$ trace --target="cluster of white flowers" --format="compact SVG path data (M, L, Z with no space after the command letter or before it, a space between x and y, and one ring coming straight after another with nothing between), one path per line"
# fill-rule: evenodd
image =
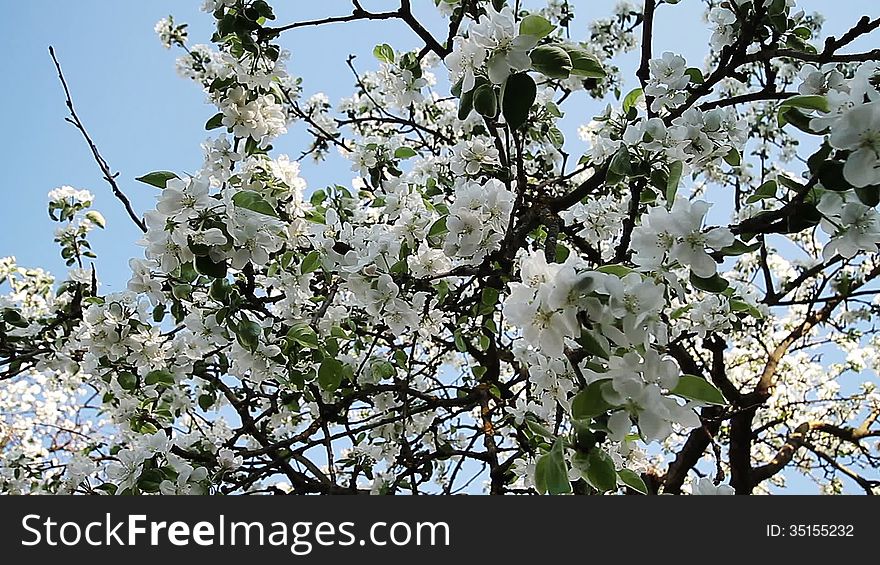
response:
M838 149L850 151L843 172L847 181L859 188L880 185L880 92L872 88L873 102L859 105L848 111L832 127L833 132L829 139L832 146Z
M669 127L662 118L639 118L634 122L621 123L621 117L609 107L601 118L581 127L579 133L582 139L589 142L591 161L595 163L607 162L625 144L635 154L644 153L650 159L658 155L668 162L681 162L689 167L701 167L729 155L734 150L739 151L745 146L748 136L746 121L730 108L716 108L706 111L695 108L690 108L674 119Z
M283 107L278 101L276 96L271 94L265 94L254 97L244 86L238 86L228 91L220 107L223 114L222 124L231 130L236 137L250 138L265 144L269 141L287 132L287 117Z
M673 120L673 124L669 129L669 137L675 149L668 152L691 164L703 164L727 155L734 149L738 149L744 146L748 137L746 122L737 116L736 112L728 108L716 108L705 112L699 109L690 108L680 117Z
M69 186L63 186L52 190L48 194L48 199L50 203L62 204L67 203L88 206L94 201L94 195L90 192L86 190L79 190Z
M334 208L327 208L322 224L313 224L308 236L313 247L324 255L324 266L339 273L343 280L340 307L344 304L345 309L359 309L371 318L392 328L396 335L403 335L406 330L425 330L424 310L429 301L426 292L405 292L392 276L401 260L401 251L406 248L414 251L405 261L415 276L432 276L451 267L449 259L438 250L429 247L426 241L428 229L438 216L428 209L423 198L409 183L401 181L385 182L379 194L385 203L382 213L388 224L359 225L343 220ZM337 250L338 241L343 241L349 249L343 253Z
M66 462L66 456L57 452L58 447L69 441L70 451L87 449L91 439L88 435L101 436L97 430L101 423L99 419L87 418L82 422L82 405L88 394L88 388L84 384L86 375L46 369L41 371L33 371L0 388L0 476L0 486L15 493L38 492L42 489L33 485L50 484L57 479L57 471L51 468L52 463ZM78 485L63 485L68 492ZM29 469L31 473L20 473L21 469ZM49 465L43 477L43 465Z
M504 7L499 12L489 5L486 15L470 26L467 36L458 35L454 38L453 51L445 60L450 72L450 79L453 83L462 82L462 91L466 92L474 88L477 76L486 76L493 84L502 84L512 72L523 71L532 67L528 53L537 43L538 39L532 36L519 34L515 17L510 7Z
M675 399L663 394L674 389L679 380L680 370L676 362L670 357L661 355L649 348L642 354L632 351L620 357L614 356L609 360L607 371L599 372L588 370L583 371L589 382L610 378L610 386L603 390L603 396L610 404L623 407L609 416L608 424L611 439L621 442L630 433L634 420L646 442L662 441L672 433L674 423L688 429L701 425L691 403L681 404Z
M196 468L170 451L174 445L165 432L160 430L152 434L136 436L130 446L119 451L116 456L116 460L107 467L106 473L116 486L116 492L121 493L134 487L143 473L145 463L148 459L159 464L165 464L174 471L176 476L173 481L165 478L158 481L157 490L164 495L206 495L209 484L206 480L208 476L208 469L201 466Z
M220 187L229 180L236 165L244 159L244 152L235 148L227 136L221 136L213 140L206 141L202 146L205 156L205 160L202 169L203 176L208 179L213 187Z
M422 104L425 100L423 89L436 83L436 79L433 74L424 71L424 67L429 67L431 62L420 63L421 72L415 74L412 69L405 69L396 64L382 63L380 70L374 75L368 74L361 80L366 84L373 82L381 84L380 91L385 95L377 101L384 107L388 107L400 111L406 111L415 104Z
M160 41L165 48L169 49L173 46L185 46L188 34L186 24L176 26L172 16L160 20L155 24L154 31L159 37Z
M282 247L287 237L299 234L303 230L302 219L307 205L302 201L305 182L299 175L299 166L283 155L274 160L260 155L249 157L241 161L242 171L236 177L236 184L225 182L220 192L212 192L212 180L229 179L236 161L228 154L229 143L217 142L209 147L207 159L211 167L202 176L168 180L155 209L145 215L147 231L141 243L146 249L147 259L156 262L161 273L168 274L194 260L196 255L209 257L214 264L228 260L233 268L240 269L249 262L264 266L269 260L269 255ZM286 231L269 214L287 213L292 221ZM217 222L223 222L225 229L220 229Z
M522 339L527 346L515 349L516 356L527 362L540 398L551 398L550 404L523 404L518 410L547 417L557 402L570 408L568 395L575 386L571 362L565 352L576 351L583 329L577 313L582 312L595 329L590 337L607 353L615 350L610 344L627 349L626 353L587 358L576 369L589 382L610 380L610 386L601 393L605 401L621 409L612 414L608 424L613 442L624 442L635 420L645 441L663 440L671 434L673 423L689 428L699 424L691 405L681 403L667 394L677 385L680 370L674 360L657 352L653 347L664 344L666 331L659 316L665 305L663 287L635 272L622 276L589 270L573 254L563 263L547 263L543 253L535 252L523 257L520 263L521 282L511 284L510 295L505 299L503 311L506 321L522 330Z
M546 7L542 8L540 12L542 16L546 18L554 24L562 24L574 17L574 8L570 3L565 0L548 0Z
M560 214L566 225L577 228L576 235L582 238L600 251L602 259L610 259L614 251L614 244L619 238L626 213L627 204L625 200L614 195L604 195L573 206L568 210Z
M285 52L279 52L277 58L243 56L239 58L226 50L216 50L204 45L195 45L177 60L178 74L202 84L209 98L220 109L219 120L213 127L224 126L237 137L252 140L262 147L268 146L272 140L287 132L287 127L295 113L290 105L299 95L299 83L286 72L284 63L289 54ZM186 33L169 43L165 39L168 27L162 21L156 28L164 44L185 47Z
M823 231L832 238L823 248L823 255L826 260L830 259L836 255L849 259L853 258L858 252L877 252L880 241L880 215L875 208L867 206L848 193L826 192L817 207L824 217L820 224Z
M798 75L802 82L797 89L800 95L825 95L832 92L841 93L847 93L849 89L845 76L841 73L836 64L832 63L827 63L820 67L810 64L805 64L801 69Z
M498 249L507 231L514 202L515 194L497 179L491 179L485 183L469 181L460 183L456 188L453 201L449 208L446 224L448 231L443 246L444 253L464 264L480 264L487 255Z
M206 12L211 13L215 12L221 9L231 7L236 4L237 0L204 0L203 4L201 9Z
M396 150L403 146L403 140L397 137L388 139L381 138L378 136L367 136L364 141L345 155L353 162L351 170L358 172L365 177L369 177L372 171L380 169L381 167L394 161L394 157Z
M708 15L708 20L713 29L713 33L709 44L715 49L719 50L734 44L736 37L736 29L737 15L729 6L720 5L710 9ZM733 1L739 6L745 2Z
M774 0L732 0L728 3L722 3L711 8L708 13L707 17L713 32L710 42L711 46L717 50L733 45L737 38L737 25L738 19L736 11L751 10L755 11L759 8L766 8L772 5ZM781 8L791 8L795 6L795 0L786 0ZM802 18L803 11L798 14L792 14L791 16L796 22Z
M73 491L78 483L63 478L63 465L72 463L71 454L88 449L89 445L103 437L103 419L87 414L84 405L91 389L87 383L88 375L78 370L76 364L58 354L13 379L4 381L0 391L0 490L14 494ZM41 269L28 269L17 265L13 257L0 258L0 283L9 291L0 295L0 312L5 320L16 323L5 334L15 340L29 339L45 331L42 322L56 309L70 303L70 293L55 293L55 279ZM78 192L66 187L53 191L54 203L70 198ZM81 201L91 201L91 195L80 190Z
M573 253L565 263L547 263L543 252L533 252L521 260L520 267L521 283L511 283L510 294L505 300L503 313L509 322L522 330L524 340L546 356L553 358L562 357L566 338L574 338L580 335L580 325L576 318L578 310L584 306L583 299L593 283L593 278L579 271L580 263Z
M733 244L734 236L728 228L720 227L705 229L703 225L706 214L710 207L709 203L702 201L689 201L683 198L677 198L669 210L662 206L651 207L642 217L642 223L633 230L634 262L644 268L654 270L676 263L684 267L689 267L694 274L703 278L709 278L716 274L717 264L708 251L719 251Z
M454 174L461 176L476 176L485 168L497 167L499 163L499 152L491 141L482 137L475 138L462 141L452 147L452 156L450 160L450 166Z
M840 71L833 65L825 65L820 69L813 66L806 67L801 74L802 83L799 87L800 93L823 96L828 106L827 110L811 120L810 125L816 131L831 130L828 140L832 148L848 152L843 172L846 181L858 188L880 185L880 90L877 85L876 77L880 74L880 65L874 62L860 64L851 80L846 81ZM834 190L841 187L825 187Z
M731 312L730 302L725 298L715 294L711 294L693 303L688 312L687 320L690 324L691 331L704 338L708 333L723 333L729 331L732 327L733 322L738 318Z
M637 36L633 32L634 24L641 17L643 8L639 0L619 0L615 3L612 14L608 17L597 19L590 22L589 26L590 34L590 43L596 45L598 52L604 52L606 57L631 51L638 46Z
M682 56L669 52L664 52L661 58L649 60L650 78L645 88L645 95L653 97L651 108L655 113L667 108L674 108L684 103L687 98L686 89L690 82L690 76L686 73L688 69L686 61Z
M692 494L704 496L725 495L735 495L735 490L731 486L724 484L716 485L713 480L707 477L701 477L694 482L692 489Z

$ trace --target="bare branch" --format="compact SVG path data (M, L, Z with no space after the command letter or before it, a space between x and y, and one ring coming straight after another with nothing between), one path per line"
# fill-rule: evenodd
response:
M142 232L148 231L144 221L134 210L128 197L121 191L116 180L118 173L113 173L109 165L101 155L78 116L74 107L69 89L53 47L49 46L49 53L54 63L66 97L66 105L71 116L65 120L73 125L80 131L87 143L105 179L109 184L115 197L122 202L128 215Z

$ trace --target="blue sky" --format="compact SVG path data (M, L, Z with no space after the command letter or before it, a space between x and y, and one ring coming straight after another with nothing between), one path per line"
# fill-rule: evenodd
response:
M30 0L6 3L0 25L0 75L5 81L0 93L8 135L0 140L0 158L5 172L0 183L0 256L15 255L21 265L43 267L63 276L64 267L52 238L53 225L46 213L46 193L63 184L90 190L97 196L96 205L108 219L108 230L91 238L99 258L99 272L105 293L123 289L126 283L128 258L142 255L135 243L140 235L110 193L77 130L63 121L66 114L63 97L47 48L53 44L62 63L79 114L106 159L120 175L119 183L141 213L154 206L155 190L133 179L152 170L195 171L202 162L200 145L208 136L203 123L216 112L207 106L200 88L176 75L173 64L179 53L162 49L152 29L156 21L169 14L190 25L190 43L209 43L212 17L199 11L201 0L151 0L147 2L123 2L116 0ZM359 55L356 64L362 70L376 66L370 51L377 43L389 43L400 50L418 46L417 39L400 21L356 23L295 30L284 35L281 43L292 52L290 73L303 77L306 96L323 90L334 101L353 92L353 80L344 62L349 53ZM674 51L683 54L693 66L702 66L709 34L701 20L703 5L699 0L684 0L677 6L662 7L657 14L655 52ZM807 11L825 11L825 33L839 35L864 15L878 16L880 6L873 0L801 0L798 4ZM288 1L274 2L280 23L349 13L350 0ZM351 182L348 163L335 158L327 165L304 164L304 175L311 188ZM574 39L585 38L588 21L608 15L616 0L571 0L578 16L573 25ZM588 121L600 108L598 104L576 103L569 107L564 129L573 153L581 148L575 133L577 126ZM432 0L414 0L416 10L438 37L445 37L446 24L435 13ZM276 145L276 151L298 156L306 141L299 127ZM617 64L630 76L625 91L634 86L635 54L622 57ZM366 9L384 10L397 4L396 0L362 0ZM876 40L857 43L854 48L875 47ZM525 1L527 8L541 3Z

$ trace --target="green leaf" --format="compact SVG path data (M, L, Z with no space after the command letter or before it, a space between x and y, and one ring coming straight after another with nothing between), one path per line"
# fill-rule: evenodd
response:
M5 309L2 317L5 322L13 326L20 328L26 328L30 325L21 314L17 310L11 309Z
M808 27L800 26L792 30L792 33L801 39L808 40L812 38L812 32Z
M417 153L413 148L403 146L395 150L394 157L398 159L408 159L417 156Z
M581 421L589 420L605 413L614 407L604 399L602 392L602 386L609 382L609 379L601 379L591 383L577 394L572 400L571 409L573 419Z
M302 274L307 274L316 271L321 265L321 257L319 251L312 251L302 261L300 270Z
M622 469L618 471L618 478L627 486L645 495L649 494L648 488L640 476L636 473L628 469Z
M763 317L762 313L754 306L744 301L732 299L730 302L731 311L735 313L746 313L757 319L762 319Z
M839 161L829 161L824 162L818 169L818 174L822 187L829 190L839 192L847 191L854 187L847 181L843 174L844 168L844 163ZM780 180L785 177L780 176Z
M617 474L613 460L605 451L597 447L591 450L586 458L586 471L584 475L585 480L594 488L601 492L605 492L616 489L617 485Z
M742 161L742 157L740 153L736 148L732 148L727 155L724 156L724 160L732 167L739 167Z
M159 303L154 309L152 315L153 320L157 323L161 323L165 316L166 312L166 307L164 303Z
M520 23L519 31L521 35L528 35L540 39L544 38L555 30L556 26L541 16L537 15L528 15Z
M571 75L579 76L585 78L601 79L608 75L597 58L584 49L575 45L567 44L562 46L568 54L571 60Z
M449 232L446 224L448 216L442 216L432 224L430 228L429 227L428 237L437 237Z
M729 286L729 282L717 274L709 278L700 277L691 272L690 275L690 282L695 288L712 293L720 293L725 291Z
M612 158L608 169L613 173L622 177L630 174L632 168L631 161L631 157L626 146L622 145L617 151Z
M209 410L215 403L216 399L213 395L209 394L201 394L198 398L198 404L201 409L205 411Z
M560 118L564 117L564 113L562 111L556 103L548 100L545 104L546 109L550 115L556 118Z
M391 64L395 63L395 56L394 49L390 45L386 44L380 44L375 47L373 51L374 56L379 60L386 63Z
M733 244L720 250L724 256L738 256L756 251L760 248L760 242L750 245L748 245L736 238Z
M215 129L223 127L223 123L224 114L221 112L215 115L206 122L205 129L209 131Z
M544 437L550 439L556 439L556 436L550 430L538 423L534 421L527 417L524 421L527 427L533 434Z
M248 320L242 320L238 325L236 329L236 333L239 343L244 347L253 351L259 346L259 339L262 334L262 327L256 322Z
M396 370L394 366L390 362L386 361L380 361L380 362L373 364L372 367L373 376L378 378L382 380L392 378L396 374Z
M560 150L564 145L564 135L559 129L555 127L550 127L547 133L547 136L553 146Z
M834 149L826 139L816 152L808 158L807 162L809 170L811 174L817 174L822 167L828 160Z
M583 329L580 337L579 342L587 353L608 360L610 356L594 333L591 331ZM607 346L607 339L605 343Z
M137 178L135 180L155 187L165 189L168 180L179 178L177 174L167 171L156 171Z
M250 210L259 213L277 218L278 215L274 208L259 194L255 192L244 190L236 193L232 199L233 203L238 207Z
M633 272L632 269L624 265L616 264L611 264L609 265L604 265L598 268L597 271L607 274L611 274L621 278Z
M94 210L89 210L85 215L86 218L96 225L102 229L106 228L106 221L103 215L99 212Z
M178 270L177 277L185 282L191 283L195 281L199 274L199 272L196 267L192 262L181 264Z
M779 110L790 108L796 108L808 110L816 110L826 112L830 111L828 100L824 96L818 95L798 95L784 100L780 105Z
M568 478L563 446L561 439L557 439L550 451L538 459L535 470L535 485L539 493L544 494L565 494L571 492L571 485Z
M494 307L498 303L499 297L499 293L498 289L491 287L485 287L481 293L481 304Z
M454 331L454 343L457 350L463 353L467 352L468 350L467 344L463 335L460 331Z
M527 122L530 110L536 99L537 89L534 79L526 73L517 73L509 76L504 89L502 104L502 111L505 120L512 130L517 130Z
M624 98L622 103L622 107L624 114L628 114L630 110L636 106L640 99L644 99L644 93L642 88L636 88L628 93Z
M498 112L498 102L493 86L484 83L475 89L473 97L473 106L476 111L487 118L493 118L497 116Z
M197 256L195 259L195 270L200 274L212 277L217 279L221 279L225 277L227 273L228 267L225 261L218 263L213 262L208 255L204 256Z
M782 233L798 233L819 224L823 217L814 203L808 202L801 202L794 206L785 220L785 224Z
M692 84L704 84L705 80L704 76L701 70L697 68L688 68L685 72L686 75L688 75Z
M569 248L565 245L561 243L557 243L556 250L555 262L560 263L564 263L569 256L571 252Z
M149 493L155 493L159 492L161 483L165 480L165 477L161 470L154 468L144 470L138 479L137 484L138 487L141 491Z
M173 374L166 370L155 370L148 373L144 380L145 385L163 384L171 386L175 384L175 380Z
M746 203L750 204L765 199L775 198L778 190L778 183L773 179L762 184L752 195L747 198Z
M125 390L131 391L135 389L137 385L137 376L129 372L122 372L117 375L117 381L121 387Z
M664 195L668 206L670 209L675 200L683 171L683 163L679 161L675 161L669 165L669 172L668 181L665 194Z
M804 124L803 121L804 114L796 110L819 111L826 112L830 111L829 103L824 96L816 95L798 95L787 99L780 104L777 113L777 119L780 127L790 123L802 129L806 126L809 133L813 133L809 128L809 124Z
M823 135L827 134L829 130L827 127L823 130L814 130L811 125L812 121L811 117L800 110L795 108L790 108L780 115L779 122L780 127L790 124L805 133L812 135Z
M191 298L192 292L192 286L188 284L179 284L173 286L172 291L172 295L176 298L180 300L187 300Z
M530 55L533 69L551 78L565 79L570 76L572 69L572 61L566 50L561 47L554 45L541 45L534 49Z
M706 380L698 376L690 375L682 375L679 379L677 386L670 392L687 399L694 400L709 404L720 405L724 405L727 403L721 392L712 384Z
M473 109L474 89L463 93L460 98L459 108L457 117L461 120L467 119Z
M428 236L427 235L428 242L431 247L438 248L442 245L444 235L449 232L446 224L448 216L442 216L433 223L429 229Z
M333 392L338 389L343 379L344 373L344 368L343 363L336 359L331 357L327 357L322 362L318 371L318 382L322 390Z
M866 206L874 208L880 203L880 186L876 186L859 187L855 187L855 192L859 200Z
M319 349L319 341L316 333L307 323L300 323L295 325L288 331L287 335L288 339L292 340L302 346L311 349Z

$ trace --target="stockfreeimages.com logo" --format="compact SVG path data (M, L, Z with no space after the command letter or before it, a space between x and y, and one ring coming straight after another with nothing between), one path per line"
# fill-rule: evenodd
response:
M73 521L59 522L50 517L33 514L25 515L21 523L25 533L21 541L22 546L76 546L82 544L95 547L123 546L130 547L141 545L157 546L167 544L183 547L193 544L199 546L288 547L292 555L307 556L317 547L385 546L450 547L450 530L447 522L372 522L366 539L356 537L354 522L287 522L227 521L225 515L220 515L216 522L152 521L144 514L129 515L123 520L114 519L108 512L103 521L94 521L83 524Z

